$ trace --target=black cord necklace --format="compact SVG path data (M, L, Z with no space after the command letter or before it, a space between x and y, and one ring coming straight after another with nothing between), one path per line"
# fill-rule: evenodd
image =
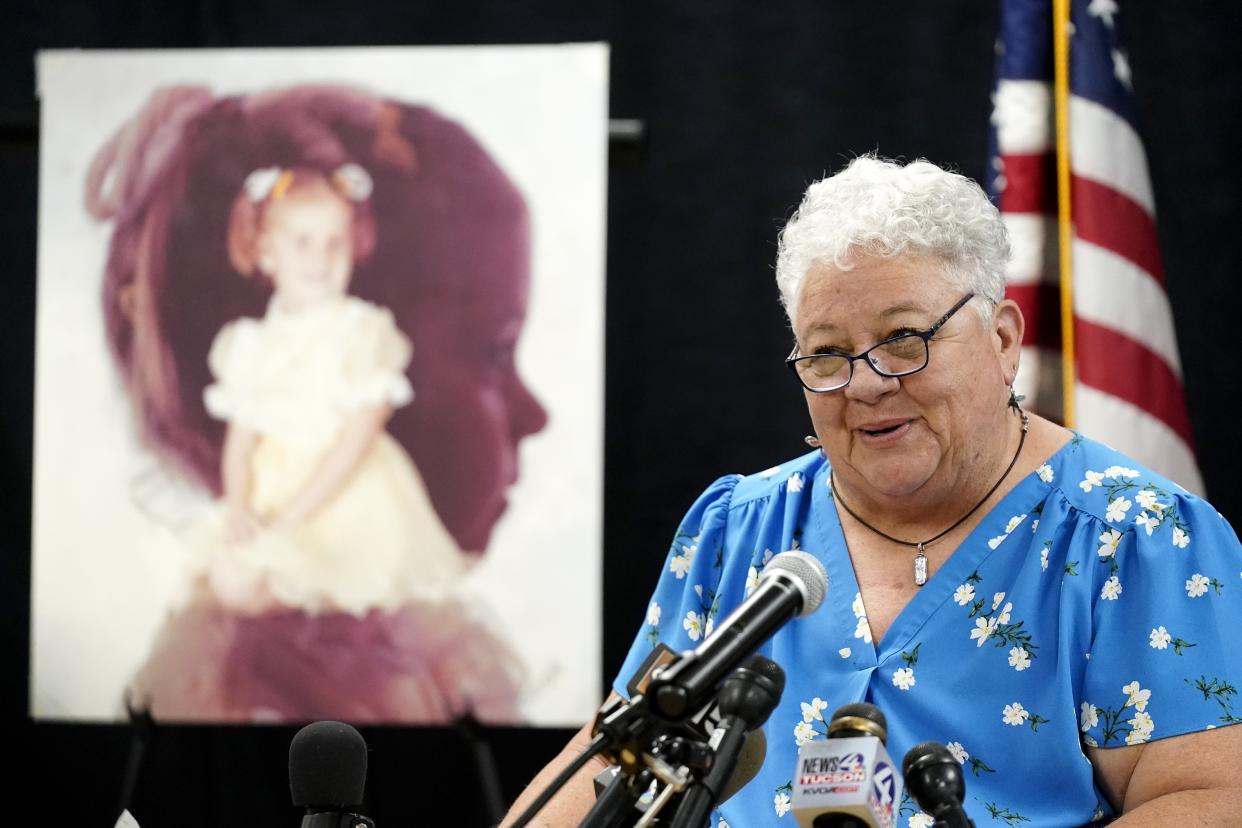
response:
M850 515L864 527L892 542L917 549L917 553L914 560L914 580L916 585L921 587L927 580L927 562L924 550L926 546L938 540L959 526L982 506L1000 486L1012 470L1022 450L1029 427L1029 417L1020 407L1014 399L1011 404L1022 418L1020 441L1016 451L1005 471L982 499L959 519L946 529L926 540L917 542L908 541L896 538L880 530L863 520L842 498L836 486L834 472L830 470L830 481L834 498Z

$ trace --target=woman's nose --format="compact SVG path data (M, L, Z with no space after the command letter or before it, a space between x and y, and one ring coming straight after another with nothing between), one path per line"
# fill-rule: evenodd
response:
M843 391L848 398L864 402L873 402L896 389L899 385L900 379L881 375L870 362L869 358L865 357L854 362L852 377L850 382Z
M543 430L547 425L549 416L546 410L520 378L514 375L510 396L510 422L513 435L515 441Z

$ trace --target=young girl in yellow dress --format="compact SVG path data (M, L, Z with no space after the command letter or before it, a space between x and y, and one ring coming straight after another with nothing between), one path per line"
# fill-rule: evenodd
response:
M223 496L214 514L191 532L191 599L169 622L131 688L137 704L149 706L156 718L278 721L330 717L369 721L445 721L466 710L494 719L514 717L520 670L506 648L472 620L453 593L468 560L440 522L416 466L384 427L395 408L411 401L414 392L404 374L412 349L388 310L347 293L355 265L369 257L376 243L369 173L352 162L327 173L308 167L259 169L248 175L233 205L228 232L229 258L242 276L270 281L272 292L264 317L232 320L216 335L208 358L214 382L204 391L209 414L228 423L222 458Z

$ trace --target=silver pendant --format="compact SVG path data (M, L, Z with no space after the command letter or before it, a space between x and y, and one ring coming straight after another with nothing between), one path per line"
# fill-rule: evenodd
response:
M914 560L914 580L917 586L921 586L925 584L927 580L927 559L924 553L923 546L921 542L918 546L918 551Z

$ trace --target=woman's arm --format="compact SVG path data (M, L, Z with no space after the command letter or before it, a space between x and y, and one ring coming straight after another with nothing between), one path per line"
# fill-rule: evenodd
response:
M310 517L336 493L357 467L385 426L392 413L391 406L383 405L359 411L347 419L335 443L322 458L296 495L272 517L269 526L277 530L291 530Z
M535 828L560 828L579 824L595 801L593 782L594 777L609 766L605 760L596 756L574 775L548 804L535 817L529 825ZM560 754L545 766L524 790L501 823L500 828L510 825L539 795L556 776L589 746L591 741L593 722L590 722L574 735ZM605 704L609 704L618 697L614 691Z
M1095 768L1098 784L1122 816L1115 826L1211 826L1235 824L1242 812L1242 726L1233 725L1132 746L1106 749L1088 747L1087 754Z
M249 502L251 487L250 458L257 440L257 432L230 422L227 428L222 457L222 479L229 537L235 542L242 543L253 538L261 529L260 522L250 509Z

